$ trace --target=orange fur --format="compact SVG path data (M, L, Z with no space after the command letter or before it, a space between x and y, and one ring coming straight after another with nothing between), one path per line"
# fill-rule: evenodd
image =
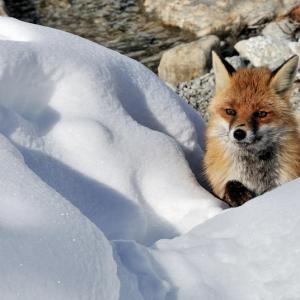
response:
M209 107L210 117L207 130L206 138L206 152L204 160L205 171L214 193L219 197L223 199L226 183L234 178L234 155L230 147L221 139L215 133L216 129L221 123L225 123L229 126L238 126L242 124L246 128L251 128L251 115L257 111L265 111L269 114L264 118L258 120L258 127L266 124L279 130L283 128L287 129L282 140L279 145L278 156L278 171L279 175L278 184L292 180L300 176L300 138L298 130L298 125L288 100L290 91L280 95L275 91L271 84L272 76L272 72L266 68L254 68L248 69L244 68L237 71L231 75L228 87L217 92ZM225 113L225 109L229 108L234 109L237 113L235 119Z

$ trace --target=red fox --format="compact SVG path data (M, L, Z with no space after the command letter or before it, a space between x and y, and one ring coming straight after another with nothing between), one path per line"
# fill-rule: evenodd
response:
M209 107L210 116L206 136L206 151L204 159L205 172L215 195L222 199L232 206L237 206L277 186L300 176L300 135L298 129L298 125L290 104L289 99L293 82L298 69L298 57L294 56L273 72L267 68L243 68L236 70L226 61L213 52L213 66L216 82L216 94Z

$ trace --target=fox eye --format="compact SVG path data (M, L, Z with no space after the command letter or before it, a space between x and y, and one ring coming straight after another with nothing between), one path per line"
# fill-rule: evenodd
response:
M267 112L263 111L258 111L253 113L254 117L259 118L264 118L269 114Z
M236 115L236 111L233 109L225 109L226 114L231 116L235 116Z

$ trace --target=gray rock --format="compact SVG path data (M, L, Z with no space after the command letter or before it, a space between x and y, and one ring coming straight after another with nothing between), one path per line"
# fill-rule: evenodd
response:
M299 30L299 24L288 18L279 21L275 21L268 24L265 27L262 31L262 34L266 37L270 37L278 39L292 40L295 33L298 28Z
M240 56L247 59L256 67L266 66L270 68L270 69L274 69L280 65L289 58L294 55L297 47L293 42L290 42L283 39L267 36L259 36L244 40L240 41L233 47L239 52Z
M233 57L229 57L225 58L236 70L242 67L245 67L249 65L249 63L241 58L240 56L231 56Z
M300 120L300 87L296 82L296 84L291 97L291 104L293 108L299 117L299 122Z
M295 54L300 55L300 43L297 39L297 35L300 30L300 5L298 5L287 14L268 24L265 27L262 31L262 36L258 36L240 41L234 46L241 56L248 59L256 67L267 66L272 69L274 69Z
M167 0L145 0L144 5L147 12L154 14L166 24L179 27L191 31L200 37L210 34L218 34L239 32L242 27L251 26L264 23L268 20L270 20L277 16L285 14L291 10L295 6L299 4L298 0L212 0L186 0L182 1L178 0L173 1Z
M0 0L0 16L7 16L6 9L5 11L5 6L3 0Z
M214 91L215 81L213 71L191 81L180 83L176 88L176 92L199 112L203 119L207 121L209 116L207 110L209 103L213 97Z
M211 52L213 49L215 50L219 47L220 41L218 37L211 35L190 43L180 45L173 48L165 52L164 53L160 62L158 69L158 73L159 77L170 84L175 85L181 82L187 81L195 78L207 73L207 72L211 66Z
M299 32L300 26L300 5L298 5L289 12L289 13L268 24L265 27L262 31L262 34L265 36L274 37L278 39L283 39L293 41L297 36Z

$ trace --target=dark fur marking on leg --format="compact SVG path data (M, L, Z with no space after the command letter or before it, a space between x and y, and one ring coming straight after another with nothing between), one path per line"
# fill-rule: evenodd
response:
M223 200L227 203L232 207L236 207L241 205L248 201L254 197L256 196L255 193L246 188L243 184L238 181L230 181L226 183L225 192Z

